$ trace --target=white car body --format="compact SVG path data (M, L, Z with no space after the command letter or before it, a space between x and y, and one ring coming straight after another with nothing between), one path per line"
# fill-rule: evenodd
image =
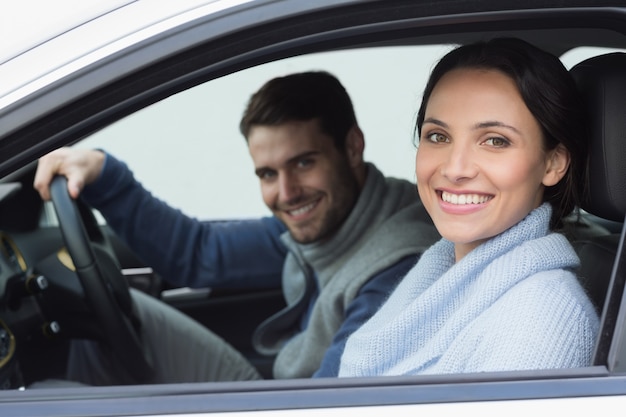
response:
M280 36L267 29L275 22L299 22L307 17L330 10L344 13L340 7L373 7L376 1L345 1L158 0L60 1L30 0L3 7L0 23L2 38L11 40L0 45L0 152L4 141L11 145L9 156L0 159L0 176L9 176L51 149L79 141L105 127L142 108L188 88L258 64L299 54L354 47L350 38L387 32L386 21L323 26L323 19L310 21L324 29ZM549 414L586 415L626 408L626 379L623 375L625 368L619 358L624 357L625 306L620 309L607 363L581 369L477 375L381 378L244 382L115 387L59 387L0 391L0 416L36 415L59 416L84 415L267 416L377 416L384 414L452 416L462 413L485 416ZM168 61L196 48L219 48L210 41L250 33L262 22L260 36L277 37L256 49L241 45L241 53L219 51L220 58L201 57L188 59L206 60L188 71L177 67L171 77L158 85L146 79L145 87L137 74L153 74L153 66L175 65ZM499 17L498 10L468 11L457 5L458 13L438 15L437 2L426 2L434 14L407 18L406 27L413 25L433 37L441 34L427 32L429 27L455 28L466 20L474 29ZM614 18L626 27L626 6L594 10L590 1L585 9L572 7L573 22L583 13L595 16L589 25L601 32L603 23ZM96 110L96 96L111 86L130 89L132 77L139 92L120 96L119 104L112 98ZM68 114L67 127L54 128L50 118L71 109L82 110L82 98L87 104L84 121ZM626 50L626 33L615 32L602 47ZM552 2L553 10L530 7L519 16L540 19L541 12L558 14L557 0ZM502 15L515 7L515 2L506 2ZM37 130L40 123L51 132L49 137ZM402 17L392 21L402 31ZM252 215L257 212L239 212L236 217ZM253 200L260 200L257 194L246 191ZM384 39L393 44L395 34ZM142 149L136 159L146 159ZM280 26L280 30L289 31L291 26ZM214 213L215 218L223 217L222 211ZM24 132L24 143L16 138ZM382 146L371 155L382 153ZM112 140L106 135L101 143Z

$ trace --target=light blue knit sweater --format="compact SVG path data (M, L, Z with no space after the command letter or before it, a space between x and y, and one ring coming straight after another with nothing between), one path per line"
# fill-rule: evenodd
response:
M590 366L594 344L599 326L597 314L573 272L580 262L573 249L563 235L548 232L551 206L546 203L529 214L523 221L473 250L456 264L453 244L443 238L423 254L417 265L410 271L380 310L348 339L341 361L339 376L359 376L458 373Z

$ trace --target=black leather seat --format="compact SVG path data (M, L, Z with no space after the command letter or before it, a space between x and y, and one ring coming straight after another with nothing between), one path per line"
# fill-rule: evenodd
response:
M576 65L571 71L586 104L590 131L589 156L589 195L582 207L585 211L608 220L623 222L626 211L626 53L612 53L591 58ZM581 258L582 267L579 276L600 311L603 307L619 241L619 235L611 234L606 236L598 236L573 242Z
M603 236L597 236L586 239L573 242L573 245L577 252L581 260L581 267L578 273L579 278L583 286L601 314L605 301L620 237L620 234L610 234Z
M591 58L576 65L571 71L586 104L589 130L589 163L588 167L589 193L582 206L584 210L603 219L623 223L626 210L626 53L612 53ZM607 354L614 329L614 324L624 287L625 271L614 260L621 250L622 240L619 232L602 236L593 236L573 243L581 259L581 269L578 276L601 313L601 336L596 348L594 364L606 363Z

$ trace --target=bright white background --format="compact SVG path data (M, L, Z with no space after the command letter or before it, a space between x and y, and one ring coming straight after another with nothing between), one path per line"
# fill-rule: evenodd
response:
M405 178L414 181L414 163L413 126L426 79L434 63L452 47L446 46L374 48L308 55L270 63L214 80L163 100L99 132L77 146L103 148L128 163L138 179L157 196L190 215L203 219L242 218L269 214L261 199L258 183L245 141L238 131L239 120L250 95L269 79L294 72L323 69L337 76L351 95L359 123L365 134L366 143L365 158L375 163L387 175ZM587 49L567 54L562 59L568 68L588 56L604 51Z
M171 97L139 112L99 132L78 146L103 148L127 162L141 182L156 195L191 215L205 219L259 216L270 213L262 202L258 184L244 138L238 131L239 121L250 95L269 79L294 72L324 69L338 77L352 98L358 121L365 134L366 142L365 158L374 162L388 175L414 179L414 150L412 133L414 119L426 78L433 62L450 47L397 47L309 55L270 63L217 79Z

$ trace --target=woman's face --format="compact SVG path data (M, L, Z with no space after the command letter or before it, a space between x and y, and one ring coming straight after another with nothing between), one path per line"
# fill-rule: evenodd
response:
M564 147L558 146L554 151L544 151L542 129L526 106L513 79L496 70L456 69L445 74L436 85L427 103L416 159L416 172L419 195L441 235L454 243L457 261L481 243L515 225L542 202L544 186L554 185L564 176L570 158Z

